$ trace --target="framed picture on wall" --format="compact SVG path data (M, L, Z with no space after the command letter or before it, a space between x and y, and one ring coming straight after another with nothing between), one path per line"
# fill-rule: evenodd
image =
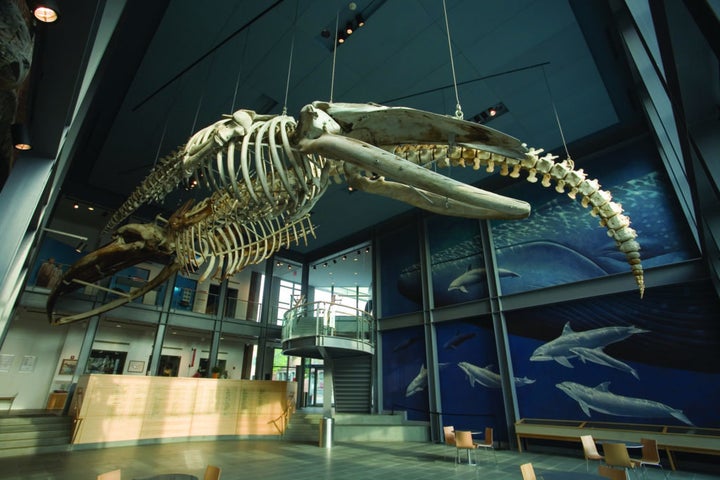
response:
M145 362L143 361L131 360L128 364L128 370L126 370L130 373L144 373L144 368Z
M61 375L72 375L75 373L77 366L77 359L63 359L61 363L60 368L58 374Z

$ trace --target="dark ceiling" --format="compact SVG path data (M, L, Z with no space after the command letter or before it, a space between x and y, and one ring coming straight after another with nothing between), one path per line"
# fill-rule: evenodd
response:
M81 223L101 227L106 221L102 214L119 206L159 159L183 144L192 133L241 107L264 113L280 113L286 104L288 113L297 117L303 105L320 100L406 106L452 116L456 109L452 59L464 118L471 119L488 107L502 102L509 111L487 124L528 144L564 155L562 134L574 158L589 154L596 145L588 136L611 138L639 125L622 56L617 55L607 2L576 0L523 0L491 2L472 0L446 0L451 56L442 0L362 0L356 1L304 0L199 2L194 0L129 0L121 11L114 1L76 0L62 3L62 18L56 25L38 25L30 117L36 147L32 154L54 158L60 146L68 152L70 165L55 212L56 218L70 220L70 201L82 201L99 208ZM294 250L300 254L310 254L409 210L407 205L360 192L349 194L344 185L332 186L312 211L318 239ZM354 32L335 52L323 33L359 13L366 18L366 25ZM73 112L70 108L79 91L88 115L77 137L62 143ZM121 18L113 35L108 39L100 14L105 3L107 14L116 11ZM485 173L453 171L450 175L475 184ZM153 206L167 215L182 199L177 196L165 204ZM85 63L99 68L91 82L78 69ZM96 50L108 43L103 56Z

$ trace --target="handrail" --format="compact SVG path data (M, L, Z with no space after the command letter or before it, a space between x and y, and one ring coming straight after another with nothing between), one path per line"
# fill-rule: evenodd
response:
M371 314L361 309L339 303L323 301L305 303L297 305L285 312L283 317L282 336L283 341L296 338L325 335L352 339L361 342L374 346L374 332L373 325L374 319Z

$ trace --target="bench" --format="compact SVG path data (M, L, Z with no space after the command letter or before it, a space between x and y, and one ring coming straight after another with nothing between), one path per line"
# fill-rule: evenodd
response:
M642 438L651 438L657 441L658 449L666 452L672 470L676 470L676 463L672 452L684 452L711 455L720 455L720 429L702 428L695 427L620 423L541 419L521 419L515 423L515 431L519 451L523 452L523 439L538 439L560 441L580 442L580 435L592 435L595 440L613 440L637 442Z
M17 396L17 393L13 395L0 395L0 404L6 403L8 404L7 411L8 415L12 407L12 405L14 401Z

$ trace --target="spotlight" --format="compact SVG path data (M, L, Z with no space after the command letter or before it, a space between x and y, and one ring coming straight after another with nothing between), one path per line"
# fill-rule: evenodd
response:
M321 32L321 36L324 38L329 38L331 34L329 30L327 29L323 29Z
M338 44L342 44L346 42L345 41L347 36L344 31L340 31L337 35L337 42Z
M86 241L81 241L76 245L75 250L78 253L82 253L84 249L87 245Z
M353 33L354 29L354 28L351 22L347 22L345 29L345 33L348 35L350 35Z
M79 205L78 203L74 203L73 205L73 209L79 209Z
M365 21L363 17L360 13L358 13L355 18L357 23L357 27L360 28L364 26L365 25Z
M36 19L42 22L47 23L52 23L58 20L59 16L59 11L57 3L55 0L44 0L37 2L32 11Z
M94 207L90 206L87 207L88 211L93 211L95 210Z
M323 266L326 267L328 266L328 263L326 262L324 262Z
M508 112L509 111L506 106L502 102L492 106L472 117L475 122L483 124L491 120Z
M343 255L342 258L342 260L347 260L347 255Z
M11 135L14 148L18 150L26 151L32 149L29 132L26 125L21 123L11 124Z

